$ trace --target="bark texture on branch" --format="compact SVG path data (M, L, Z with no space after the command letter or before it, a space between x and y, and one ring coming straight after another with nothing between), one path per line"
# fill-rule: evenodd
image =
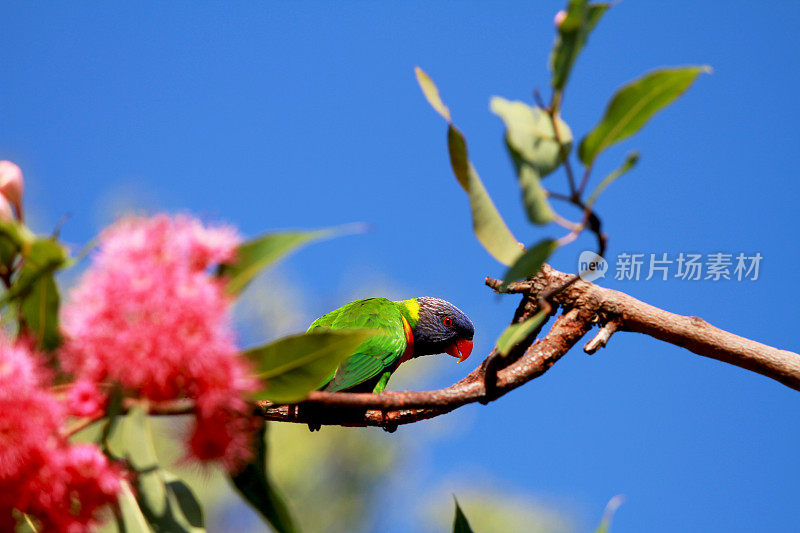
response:
M555 303L578 306L593 313L602 324L615 320L620 331L638 332L687 349L695 353L735 365L758 373L776 380L796 390L800 390L800 355L790 351L778 349L725 331L710 324L699 317L678 315L652 306L621 292L579 280L551 298ZM507 292L538 293L552 285L569 281L573 276L555 270L546 265L534 279L512 284ZM495 289L499 288L499 282L487 279L487 284Z
M796 390L800 390L800 355L768 346L719 329L698 318L674 314L642 302L626 294L582 281L544 265L539 273L532 279L511 284L505 292L524 295L512 322L519 322L531 317L540 309L542 295L548 295L554 314L558 305L563 309L546 336L534 342L533 334L504 358L493 350L480 365L463 379L447 388L435 391L370 393L312 392L305 401L294 405L279 405L259 401L259 409L266 420L349 426L379 426L391 431L398 426L441 415L472 402L487 403L541 375L572 348L596 323L602 325L599 335L587 344L587 351L593 352L606 343L615 331L638 332L687 349L693 352L751 370L776 380ZM486 278L486 284L497 291L502 284L498 279Z

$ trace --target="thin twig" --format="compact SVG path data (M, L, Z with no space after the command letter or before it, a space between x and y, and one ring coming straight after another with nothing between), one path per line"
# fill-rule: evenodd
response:
M193 414L195 411L194 402L189 399L181 399L172 401L154 403L148 402L147 414L154 416L176 416ZM90 417L81 418L65 431L65 436L70 437L83 430L95 423L107 417L107 413L104 411ZM127 413L130 408L140 401L134 398L126 398L123 407L122 414Z
M605 347L613 334L620 327L620 322L618 318L611 319L601 327L595 337L586 343L583 350L588 354L594 354L601 348Z
M545 189L546 194L550 197L567 202L572 203L572 198L566 195L556 192Z
M578 189L578 197L582 197L589 180L592 168L592 164L585 166L585 170Z
M572 233L580 233L581 224L573 222L562 217L556 213L553 213L554 217L553 221L564 228L568 230Z
M554 138L559 148L559 156L563 163L568 180L569 188L571 197L574 201L580 197L577 189L573 171L567 150L561 142L561 137L557 122L557 118L559 111L558 105L560 98L556 98L557 91L553 97L553 103L545 110L550 118L554 134Z

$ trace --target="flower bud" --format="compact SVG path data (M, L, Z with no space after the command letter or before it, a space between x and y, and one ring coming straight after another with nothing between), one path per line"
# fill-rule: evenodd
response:
M13 211L11 205L5 197L0 193L0 221L10 221L14 220L14 216Z
M554 22L556 28L559 28L567 16L567 14L565 10L561 10L555 15Z
M104 411L107 399L97 386L87 379L80 379L74 383L70 387L66 401L67 408L70 414L80 417L90 417L100 414Z
M18 216L21 218L21 205L24 188L23 174L19 166L12 162L3 160L5 161L0 161L0 194L16 208Z

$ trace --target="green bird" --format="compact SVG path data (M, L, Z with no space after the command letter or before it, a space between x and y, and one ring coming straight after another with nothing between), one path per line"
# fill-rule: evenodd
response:
M321 329L375 329L382 333L368 337L330 376L319 390L380 393L384 390L392 373L404 362L412 358L431 354L446 353L458 358L461 363L471 354L474 326L466 314L452 304L442 299L430 297L419 297L408 300L392 301L385 298L372 298L356 300L328 313L314 321L309 328L309 332Z

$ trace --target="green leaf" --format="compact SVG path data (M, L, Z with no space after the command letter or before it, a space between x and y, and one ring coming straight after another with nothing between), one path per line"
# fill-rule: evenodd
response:
M490 109L503 120L506 126L506 143L517 173L523 197L523 201L529 220L535 224L541 225L546 224L553 220L554 214L540 180L555 170L561 164L571 148L572 142L572 133L568 126L560 118L556 118L559 143L556 139L552 118L545 111L518 101L509 101L499 97L492 97L490 104Z
M0 235L7 237L19 249L25 248L31 244L35 238L35 236L27 226L15 220L0 220Z
M235 261L229 264L220 265L216 275L226 278L226 289L229 294L238 295L255 276L263 270L297 248L311 241L330 238L349 232L361 230L362 226L350 226L312 231L292 231L269 233L243 243L238 248Z
M547 112L537 107L530 106L520 101L510 101L500 97L493 97L490 101L490 109L503 120L506 127L506 144L518 173L520 165L526 163L534 167L541 178L555 171L571 149L573 139L571 130L563 120L557 116L558 142L553 127L553 121Z
M587 208L592 206L601 193L612 183L621 176L633 168L638 161L639 157L638 152L632 152L627 155L624 163L617 169L605 177L589 197L585 204Z
M532 317L524 322L512 324L502 333L497 342L496 347L498 351L501 355L506 355L516 346L527 338L543 322L547 315L542 309Z
M136 486L139 504L151 524L157 519L165 515L167 510L167 503L166 488L160 472L160 466L157 458L146 410L139 404L130 409L129 414L125 422L125 449L124 453L128 460L132 469L137 473Z
M419 85L424 95L431 107L445 119L449 124L451 121L451 116L449 110L442 100L437 87L427 73L417 66L415 69L415 74Z
M23 325L33 336L39 347L46 351L54 350L61 342L58 323L58 312L60 299L53 272L67 264L68 255L66 249L54 239L37 237L27 243L21 251L23 261L17 277L4 297L3 301L17 301L19 316Z
M522 253L522 246L513 235L499 213L475 169L468 158L466 143L462 133L451 123L448 128L448 146L452 169L463 189L467 192L470 204L473 230L478 240L489 253L502 264L509 265Z
M231 482L240 493L267 521L278 533L296 533L298 529L283 498L272 483L267 470L267 456L266 427L265 423L264 431L260 432L256 438L253 460L249 463L239 472L230 476Z
M174 474L168 471L162 470L162 475L165 481L166 491L168 499L169 507L173 512L172 519L178 527L176 531L205 531L203 510L198 500L189 486ZM168 524L171 522L167 521L163 524ZM174 529L165 529L171 531Z
M121 481L122 488L118 496L118 500L121 517L121 523L119 523L120 533L150 533L153 531L149 526L139 506L128 482Z
M118 432L118 429L122 427L120 423L123 419L122 414L124 403L124 396L121 385L115 383L110 390L108 394L108 404L106 410L106 421L102 429L99 442L107 454L109 452L108 447L109 440ZM121 457L121 455L116 455L115 458Z
M457 500L454 495L455 507L455 515L453 527L453 533L474 533L466 517L460 507Z
M548 200L546 192L542 186L538 172L529 165L525 164L520 167L519 174L519 181L522 193L524 207L530 221L535 224L542 225L549 223L554 219L555 215Z
M462 188L468 193L472 219L473 230L479 242L499 262L508 266L522 253L522 246L511 232L502 218L475 169L469 160L465 137L451 121L449 109L445 106L433 81L423 70L416 66L417 79L424 94L429 103L448 123L447 137L448 149L452 170Z
M371 330L324 330L286 337L264 346L248 350L243 354L255 363L257 376L264 381L264 389L254 394L254 399L264 399L281 403L292 403L303 399L310 391L318 389L344 360L351 356L358 346L369 336L378 333Z
M33 517L16 509L14 509L11 514L16 522L16 526L13 530L14 533L40 533L41 528Z
M587 40L588 36L610 5L610 3L589 3L585 0L570 0L566 10L567 15L557 29L557 38L550 59L550 67L552 71L551 83L554 89L562 90L567 83L573 64Z
M28 329L39 346L45 351L52 351L60 345L61 339L58 322L58 315L60 299L57 285L53 273L46 273L36 280L28 293L21 297L20 306L20 313Z
M500 288L501 292L505 290L511 282L531 276L537 273L543 264L558 247L557 241L550 239L543 239L537 243L534 247L529 249L521 256L517 260L507 271L503 279L503 282Z
M9 271L9 268L20 251L28 246L34 238L33 233L24 225L16 221L4 221L0 220L0 274L7 275Z
M11 272L10 265L12 265L19 251L19 247L4 233L0 232L0 275L7 276Z
M611 145L624 139L638 132L654 114L674 101L690 87L700 73L711 71L708 66L689 66L657 70L649 73L637 80L626 85L616 92L608 106L600 122L581 142L579 148L579 157L586 166L591 165L599 153Z
M161 468L155 450L146 411L140 406L134 406L129 412L126 422L125 454L131 467L136 473L136 484L139 506L150 525L158 532L197 533L204 532L204 520L199 503L189 487L172 474Z
M67 250L53 238L35 238L29 246L21 252L24 260L21 267L18 278L14 282L6 295L6 299L11 300L27 295L32 289L35 283L41 278L64 266L67 262L68 256Z
M595 531L595 533L608 533L613 517L616 511L625 499L623 495L617 495L610 500L606 506L601 523Z
M107 410L107 420L103 427L99 441L104 453L111 458L115 460L120 460L125 458L127 443L127 418L123 415L124 399L122 388L119 384L115 384L110 391Z

